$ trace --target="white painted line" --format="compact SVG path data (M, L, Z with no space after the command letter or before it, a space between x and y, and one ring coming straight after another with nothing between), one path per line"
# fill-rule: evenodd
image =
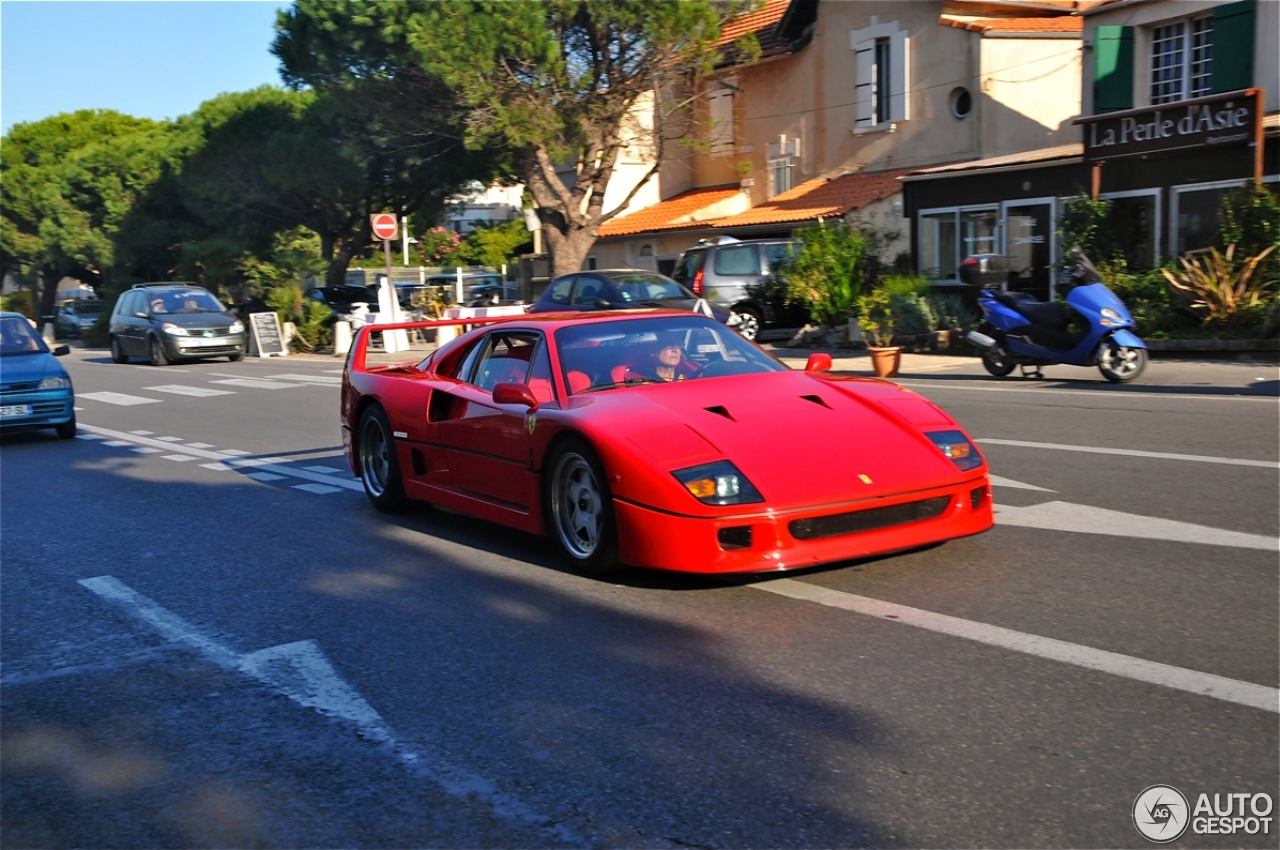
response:
M103 442L103 445L114 447L125 447L134 445L132 442L116 440L111 440ZM78 426L82 428L86 426Z
M794 599L806 601L917 627L931 631L1156 685L1210 697L1280 714L1280 690L1264 686L1048 638L829 589L790 579L778 579L747 586Z
M266 376L267 378L277 380L308 382L317 384L337 386L342 383L342 379L323 375L315 375L291 374L276 374Z
M73 406L73 410L76 411L81 411L85 410L85 408L78 406Z
M1272 551L1280 550L1280 538L1226 530L1172 520L1125 513L1091 506L1058 501L1051 501L1027 507L994 506L998 525L1159 540Z
M99 435L85 434L77 434L77 439L95 441L99 441L105 439Z
M308 466L302 468L306 470L322 474L335 474L343 472L344 470L326 466Z
M301 490L316 494L324 494L340 492L342 488L318 483L309 483L305 484L293 485L293 489Z
M161 442L182 442L183 438L172 436L160 436L154 438Z
M158 453L163 450L158 448L147 446L135 446L132 450L133 452L141 454L149 454Z
M160 400L113 392L105 392L84 393L78 394L76 398L88 399L119 406L131 406L154 403L160 403Z
M354 724L365 738L388 747L401 763L415 775L432 782L450 795L463 800L477 800L487 805L497 817L543 833L545 843L591 846L564 826L531 809L484 778L447 763L434 753L402 742L374 708L335 670L314 640L305 640L241 654L207 637L178 616L109 575L79 580L79 584L151 626L168 640L192 648L218 666L256 678L297 703L328 716L340 718Z
M1123 449L1084 446L989 438L980 438L976 441L981 444L999 445L1028 448L1126 456L1257 467L1268 468L1280 468L1280 461L1244 459Z
M235 466L255 468L261 471L299 478L312 482L339 487L357 492L363 492L363 485L357 480L348 480L328 474L321 474L288 465L286 459L278 457L240 458L251 453L242 450L232 449L213 451L193 448L189 445L178 445L143 436L136 436L96 426L80 425L82 429L105 437L128 438L104 443L108 445L150 445L160 450L169 451L180 449L198 459L217 461L199 465L204 468L220 471L232 470Z
M137 436L149 436L155 433L150 431L144 430L134 430L127 433Z
M191 370L184 369L180 369L169 367L165 367L165 371L168 373L187 373ZM149 365L135 365L133 368L147 370L153 370L158 367L147 364Z
M1044 492L1057 492L1052 490L1034 485L1024 483L994 475L989 475L989 479L992 486L997 486L1016 489L1021 489Z
M335 374L342 375L345 370L341 369L331 369L322 371L328 374Z
M276 382L265 380L259 380L238 378L236 379L220 379L211 382L214 383L237 386L256 389L273 390L300 387L304 384Z
M192 397L210 397L236 393L234 391L220 390L202 387L193 387L182 385L161 385L159 386L145 387L144 389L173 394Z
M917 391L948 390L1006 393L1049 394L1063 396L1094 396L1118 399L1136 397L1150 400L1157 399L1179 402L1187 400L1267 403L1275 406L1279 400L1275 397L1267 397L1255 395L1229 395L1149 392L1129 390L1118 390L1114 391L1065 388L1060 389L981 386L981 378L971 382L961 381L929 383L920 383L905 381L893 382Z
M199 459L191 455L179 455L176 454L172 455L164 455L163 458L178 462L193 461Z
M270 473L260 472L256 472L252 473L248 473L244 476L261 482L267 482L281 480L283 480L287 477Z
M207 449L214 448L213 444L194 442L191 443L183 443L184 447L196 449Z

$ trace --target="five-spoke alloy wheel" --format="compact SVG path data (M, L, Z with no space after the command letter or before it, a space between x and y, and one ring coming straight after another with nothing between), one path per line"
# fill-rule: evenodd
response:
M550 472L546 498L551 533L559 548L580 572L599 575L614 570L619 566L618 550L611 498L603 471L592 449L582 439L572 438L558 446L547 467Z

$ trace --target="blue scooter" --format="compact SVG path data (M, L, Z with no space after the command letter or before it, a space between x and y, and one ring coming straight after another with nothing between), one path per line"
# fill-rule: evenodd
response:
M986 321L984 332L970 332L966 338L982 351L982 362L989 373L1002 378L1020 367L1024 377L1042 377L1041 366L1055 364L1097 366L1102 375L1110 382L1129 382L1141 374L1148 360L1146 344L1131 331L1135 324L1127 308L1101 280L1096 268L1076 249L1069 272L1066 304L1039 301L1029 294L1003 291L1009 275L1008 257L990 254L969 256L961 264L958 274L964 283L981 286L978 304ZM1085 321L1084 329L1072 329L1073 312Z

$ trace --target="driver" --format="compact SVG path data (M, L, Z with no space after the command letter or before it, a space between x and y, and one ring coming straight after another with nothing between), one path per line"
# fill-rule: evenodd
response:
M697 367L685 359L681 332L667 331L658 333L657 347L652 351L646 361L634 367L629 367L624 374L624 382L670 382L687 380L697 374Z

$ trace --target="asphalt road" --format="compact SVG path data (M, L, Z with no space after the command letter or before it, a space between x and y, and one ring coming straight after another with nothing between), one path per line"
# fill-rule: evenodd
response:
M51 433L0 439L0 527L4 539L0 615L0 841L6 847L546 847L1144 847L1131 808L1148 785L1174 785L1194 808L1200 794L1278 794L1280 635L1277 372L1274 364L1156 361L1136 384L1114 388L1086 370L1047 370L1048 380L989 380L973 362L909 358L898 380L948 409L980 440L996 478L997 527L989 533L911 554L778 576L719 580L635 570L605 582L565 572L547 541L427 507L390 517L374 511L342 462L337 411L340 360L296 357L155 367L112 365L104 352L77 350L64 359L77 388L81 439L59 442ZM1183 835L1172 846L1276 847L1277 811L1264 834ZM796 440L797 463L820 463L823 442L858 436L826 433Z

